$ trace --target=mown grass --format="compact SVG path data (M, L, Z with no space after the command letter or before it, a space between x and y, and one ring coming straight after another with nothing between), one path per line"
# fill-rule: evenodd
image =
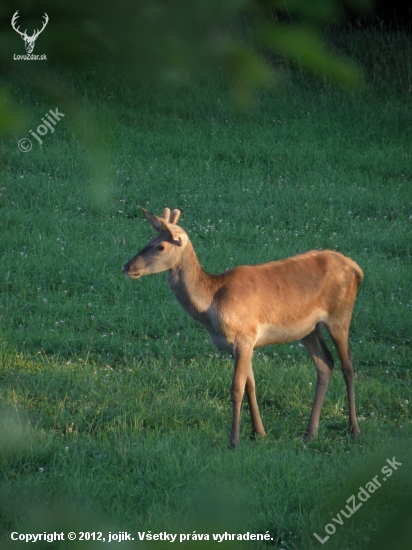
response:
M312 532L324 535L324 527L360 485L365 485L393 455L403 464L389 482L327 541L327 548L366 549L374 532L411 490L410 438L411 434L411 229L412 211L409 95L400 88L389 94L386 79L369 83L361 93L349 95L305 79L291 68L276 92L265 93L247 113L235 112L218 77L171 90L159 85L134 87L104 65L97 71L60 72L59 79L77 99L84 116L104 132L105 152L100 181L90 169L90 154L69 114L27 154L20 153L13 138L4 142L1 200L1 400L3 407L1 458L1 530L5 548L19 548L9 537L9 532L128 530L138 539L137 532L270 533L272 546L297 550L320 547ZM356 303L351 335L357 375L356 393L362 438L359 444L352 444L346 434L347 414L344 384L337 365L323 408L319 437L308 446L301 442L314 394L315 370L299 342L255 351L254 362L258 398L267 435L265 440L250 440L248 412L244 406L240 450L229 452L231 359L215 351L205 332L180 309L161 274L134 282L124 279L120 267L149 240L153 232L141 214L141 206L159 214L165 205L182 209L181 225L188 231L203 266L214 273L239 264L265 262L315 248L334 248L354 258L366 274ZM23 100L28 112L27 130L38 125L52 105L15 80L9 84L14 95ZM248 543L244 547L264 547L264 543Z

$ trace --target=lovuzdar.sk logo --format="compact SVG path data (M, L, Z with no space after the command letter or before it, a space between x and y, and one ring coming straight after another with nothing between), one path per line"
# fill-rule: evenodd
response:
M18 55L14 54L14 60L47 60L47 56L45 54L37 55L32 53L35 45L36 40L46 26L49 20L48 14L44 13L43 19L44 17L42 28L35 30L30 37L27 33L27 29L23 32L20 31L20 27L16 25L19 15L17 10L13 16L11 21L11 25L14 30L21 36L24 41L25 47L27 54L25 55Z

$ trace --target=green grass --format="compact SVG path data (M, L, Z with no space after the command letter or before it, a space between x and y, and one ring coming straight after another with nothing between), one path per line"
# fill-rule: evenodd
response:
M54 105L37 96L16 79L10 81L10 91L27 107L27 131L2 143L3 166L1 196L1 368L2 437L1 446L0 526L5 548L20 548L19 543L10 543L9 532L126 530L135 536L142 531L178 533L270 532L272 547L298 550L321 547L312 532L325 536L324 527L361 485L365 485L393 455L403 464L386 485L331 537L324 548L365 549L374 532L412 489L410 454L411 423L411 224L412 220L410 98L401 88L392 93L372 79L362 92L353 96L307 80L291 69L277 91L262 95L247 113L234 112L218 77L173 90L147 84L137 89L103 66L97 71L61 72L58 78L77 99L91 141L101 134L100 159L94 162L86 142L78 137L80 122L68 111L40 148L35 139L31 152L21 153L16 146ZM165 205L182 209L181 223L190 236L203 266L212 273L244 263L259 263L317 248L334 248L354 258L366 273L355 308L351 337L357 375L355 390L362 437L359 444L352 444L346 435L347 411L344 382L337 366L325 399L318 438L308 446L301 442L314 395L315 369L299 342L255 351L254 362L258 400L268 438L251 441L247 406L243 409L240 450L229 452L231 358L216 352L203 329L183 313L161 274L134 282L122 277L121 268L153 235L140 207L159 214ZM232 546L263 548L265 543L251 542Z

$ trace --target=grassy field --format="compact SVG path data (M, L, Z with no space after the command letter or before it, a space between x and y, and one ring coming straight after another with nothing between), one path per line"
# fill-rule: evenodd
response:
M412 177L410 92L395 83L403 68L389 78L370 71L364 91L349 95L288 69L276 90L260 96L248 112L240 113L232 109L226 88L217 75L207 81L190 80L181 88L129 84L109 66L59 74L57 78L78 101L79 110L73 112L39 97L20 80L10 81L10 90L28 111L26 131L2 143L1 206L0 396L2 405L0 451L0 534L3 549L27 548L27 543L10 541L10 533L91 532L127 531L135 538L119 548L162 547L171 542L140 543L138 533L191 533L187 547L211 547L222 543L197 541L193 534L268 533L269 541L222 542L228 548L280 548L299 550L323 547L313 534L326 537L325 527L346 504L348 498L378 474L383 486L349 519L324 543L329 550L378 548L389 532L394 547L403 548L401 516L383 532L378 531L393 514L402 513L412 489L411 434L411 327L412 292L411 269ZM216 352L203 329L184 313L169 290L163 273L134 282L123 277L121 268L154 234L141 212L142 207L159 215L165 205L182 209L181 225L188 231L201 262L209 272L218 272L240 264L265 262L312 249L332 248L355 259L366 273L355 308L350 338L357 372L355 387L362 440L354 445L346 435L347 408L344 384L338 365L325 398L318 438L306 446L302 440L313 398L316 374L300 342L255 351L254 364L258 400L267 434L266 440L251 440L249 418L244 405L240 448L234 452L227 450L231 414L230 387L233 367L230 357ZM38 125L46 112L57 107L66 116L26 154L18 150L17 141ZM34 548L109 548L109 543L32 543ZM384 484L381 468L393 457L402 464ZM99 137L98 155L91 156L92 136ZM82 123L91 136L88 142L78 137Z

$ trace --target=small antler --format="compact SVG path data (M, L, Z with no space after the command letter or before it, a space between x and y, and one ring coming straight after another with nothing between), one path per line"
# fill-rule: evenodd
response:
M163 211L162 218L166 221L164 222L169 223L176 224L180 216L180 211L177 209L175 209L171 212L170 208L166 207Z
M177 223L181 213L180 214L180 210L176 209L174 209L171 215L170 219L170 223L176 224Z
M162 214L162 217L165 222L169 222L171 210L169 209L171 208L165 207Z
M18 9L13 16L11 22L12 28L19 34L24 38L28 37L26 33L27 29L26 30L24 33L19 30L19 27L16 27L16 23L19 16L18 13Z

